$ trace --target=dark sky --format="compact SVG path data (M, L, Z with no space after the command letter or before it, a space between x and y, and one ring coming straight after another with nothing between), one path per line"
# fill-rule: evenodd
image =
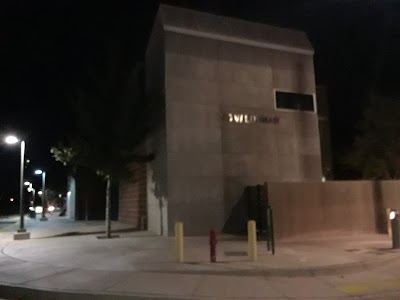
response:
M27 142L27 153L32 162L31 169L35 166L45 167L48 171L49 184L55 188L62 188L66 181L63 168L53 161L49 152L50 146L55 145L68 131L70 114L65 96L71 89L79 84L88 67L103 64L107 43L111 40L119 40L134 60L142 60L148 34L157 5L157 1L104 1L20 1L3 2L0 8L0 59L1 63L0 80L0 133L14 131L24 136ZM328 86L331 113L334 150L338 154L350 145L355 135L355 126L366 104L367 94L372 90L378 90L382 93L395 95L399 93L397 80L400 63L400 7L396 1L343 0L280 1L252 0L170 1L164 3L188 7L239 18L299 29L306 31L315 48L316 83ZM18 186L18 148L10 149L0 144L0 196L0 204L16 193ZM29 167L27 173L31 174Z

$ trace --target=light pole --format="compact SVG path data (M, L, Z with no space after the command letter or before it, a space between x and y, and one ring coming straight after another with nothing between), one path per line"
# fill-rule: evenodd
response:
M28 234L24 234L26 233L26 229L24 227L24 213L23 192L23 187L24 183L23 181L24 173L25 145L25 141L20 141L16 136L10 135L6 137L5 138L5 142L10 145L16 144L16 143L20 142L21 153L20 162L20 196L20 227L17 232L24 235L14 235L14 239L27 239L31 236Z
M40 220L41 221L46 221L48 220L45 215L45 184L46 172L39 169L37 170L35 170L35 174L38 175L42 175L42 210L42 216Z

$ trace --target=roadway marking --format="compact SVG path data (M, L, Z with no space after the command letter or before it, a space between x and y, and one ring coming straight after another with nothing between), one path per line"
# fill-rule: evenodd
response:
M350 294L355 295L374 293L382 291L396 288L400 288L400 278L396 279L380 280L365 282L358 282L360 283L342 285L337 287L340 291Z

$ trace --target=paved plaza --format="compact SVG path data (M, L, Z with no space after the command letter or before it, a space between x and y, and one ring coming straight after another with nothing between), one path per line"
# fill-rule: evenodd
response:
M338 233L323 236L281 241L276 242L276 256L268 252L264 240L258 243L258 262L250 262L247 256L247 241L242 237L220 235L217 247L217 263L209 263L208 237L195 237L185 238L185 263L175 263L174 238L163 238L148 232L130 231L128 226L117 223L113 224L120 238L106 239L97 239L104 227L102 222L74 222L58 217L50 217L48 222L27 219L27 227L31 232L32 240L12 241L12 234L18 223L8 224L0 229L0 297L8 299L400 299L400 252L391 248L391 242L386 235L345 235Z

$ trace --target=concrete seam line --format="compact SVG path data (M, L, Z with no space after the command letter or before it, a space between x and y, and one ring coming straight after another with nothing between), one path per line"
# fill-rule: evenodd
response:
M11 243L13 242L9 242L8 244L2 247L1 252L2 254L8 258L10 258L17 261L20 261L21 263L26 262L31 262L29 261L28 261L21 259L11 256L4 252L6 248L7 247L8 247L10 243Z
M43 276L33 279L22 282L25 284L29 284L31 282L47 278L48 277L55 276L68 273L76 270L80 270L78 269L67 269L69 270L65 270L57 272L44 276Z
M21 262L26 262L40 264L46 265L48 264L34 262L25 260L23 259L17 258L10 255L4 252L4 251L6 247L5 245L1 250L1 253L7 257Z
M318 277L318 279L329 286L334 289L337 289L337 286L333 285L335 284L325 279L327 278L324 277ZM341 276L341 273L340 275L338 274L337 276Z
M274 291L282 297L287 298L285 299L290 299L285 295L276 287L272 284L270 284L271 289ZM268 277L263 276L262 279L267 282L269 281Z
M242 269L238 270L232 268L228 270L209 270L205 271L199 270L192 270L188 271L182 270L156 270L158 271L150 270L142 270L143 272L156 273L166 273L202 275L219 275L246 276L255 277L259 276L266 277L287 277L285 276L294 277L312 277L321 276L336 275L339 273L346 274L358 272L372 268L379 264L382 265L389 263L394 260L400 258L397 256L389 259L381 260L375 260L369 263L362 262L331 266L323 268L292 269L254 269L250 270Z
M5 255L7 255L4 253L4 249L9 246L10 243L11 245L12 241L9 241L9 242L5 244L5 245L1 247L1 253Z
M191 296L193 297L196 292L198 292L199 289L201 285L204 281L204 279L205 281L204 276L201 276L196 285Z

